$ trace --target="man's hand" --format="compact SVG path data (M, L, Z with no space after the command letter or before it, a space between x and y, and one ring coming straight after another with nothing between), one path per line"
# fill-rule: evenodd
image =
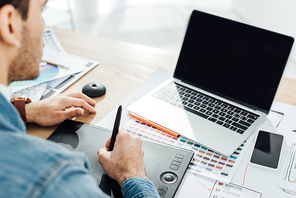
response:
M142 140L138 137L132 136L123 129L121 127L116 137L116 141L115 142L113 151L108 151L110 143L111 137L107 140L106 144L106 148L103 148L98 151L98 159L103 168L109 177L116 180L122 187L123 182L129 178L134 177L142 177L146 178L143 160L144 151L142 147Z
M96 103L95 101L85 95L81 93L73 93L71 94L62 94L39 101L38 102L30 103L25 106L26 114L27 121L38 124L42 126L51 126L60 123L69 118L80 116L84 114L84 109L92 113L96 113L96 111L93 107Z

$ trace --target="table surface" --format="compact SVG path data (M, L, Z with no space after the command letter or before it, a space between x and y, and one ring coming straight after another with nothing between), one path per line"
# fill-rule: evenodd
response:
M174 71L178 58L178 54L151 47L111 39L72 31L53 28L59 40L67 53L69 53L100 62L100 64L85 75L75 83L65 90L64 93L81 92L84 85L90 82L99 82L105 85L107 90L105 95L94 99L96 103L95 109L98 111L95 115L87 112L82 116L75 118L78 121L95 124L108 114L111 110L115 108L139 87L159 67L161 67L171 72ZM282 78L281 82L276 95L275 100L279 102L296 105L296 79ZM27 129L28 134L38 136L45 139L49 137L54 130L59 126L42 127L35 124L29 123Z

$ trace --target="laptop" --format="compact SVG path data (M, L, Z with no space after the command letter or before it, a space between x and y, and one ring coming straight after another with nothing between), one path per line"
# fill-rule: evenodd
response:
M186 33L174 73L173 77L162 84L127 108L130 112L157 124L167 128L195 141L225 156L229 157L260 125L264 120L269 112L294 41L291 37L227 19L194 10L191 15Z
M116 181L107 176L102 167L98 161L97 151L101 148L104 148L107 140L111 135L111 130L98 126L70 120L66 120L56 129L48 139L57 143L71 150L82 151L87 155L89 162L92 175L96 178L98 186L106 193L113 197L119 198L123 197L121 192L121 188ZM153 142L145 140L142 140L142 146L144 150L144 156L143 160L147 177L152 181L158 191L161 198L170 198L174 196L183 178L189 164L190 163L194 153L193 151L174 147Z

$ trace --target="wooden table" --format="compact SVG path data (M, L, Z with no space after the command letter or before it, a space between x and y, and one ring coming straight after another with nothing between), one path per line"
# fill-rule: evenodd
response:
M82 116L75 120L88 123L95 124L99 121L137 89L159 66L169 71L173 72L178 58L178 54L173 53L155 48L101 37L65 30L54 28L56 34L67 53L76 55L93 60L100 61L100 64L88 73L74 84L64 91L64 93L77 92L81 92L83 86L90 82L99 82L105 85L107 89L106 95L95 99L97 114L91 114L87 112ZM283 78L280 84L275 100L281 102L293 105L296 105L296 80L287 78ZM43 127L29 123L27 129L28 134L35 135L45 139L56 129L58 125L50 127Z

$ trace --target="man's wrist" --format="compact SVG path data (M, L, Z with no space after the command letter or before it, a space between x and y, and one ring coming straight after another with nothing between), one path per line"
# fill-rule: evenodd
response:
M26 116L27 122L32 123L34 122L34 113L31 113L31 107L32 103L28 103L30 104L26 104L25 107Z
M128 179L123 183L121 188L123 195L123 197L143 197L156 198L160 198L159 194L157 191L157 190L152 182L152 181L147 178L138 177L135 177Z
M134 177L144 178L148 179L148 178L145 174L145 173L141 174L129 175L122 175L117 181L121 187L123 183L127 180Z

